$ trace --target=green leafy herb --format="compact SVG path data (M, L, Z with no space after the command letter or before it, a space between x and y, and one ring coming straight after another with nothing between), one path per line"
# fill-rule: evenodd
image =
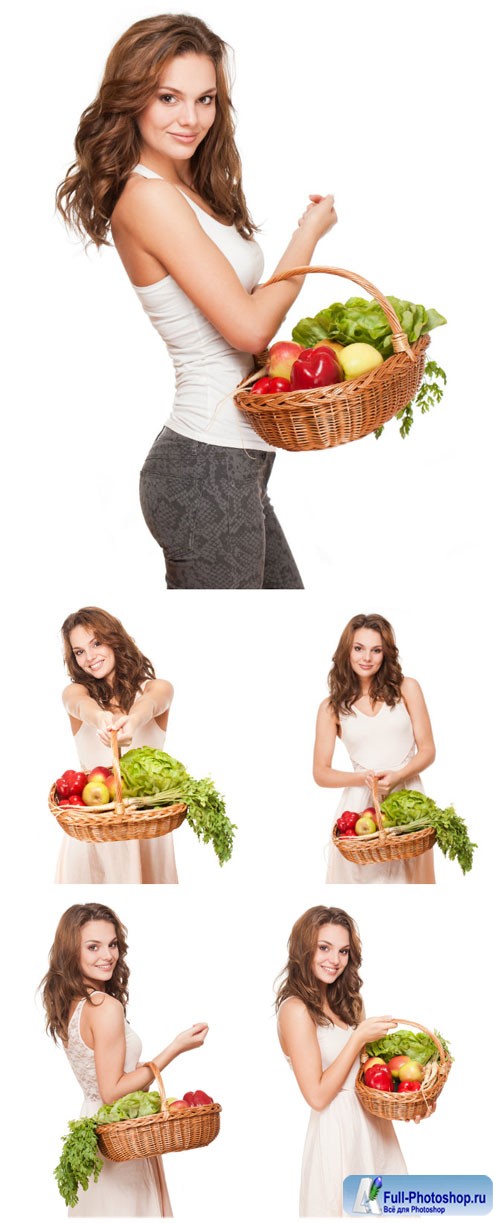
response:
M198 781L190 775L182 764L165 753L149 747L130 750L121 757L120 768L127 795L143 799L140 805L151 806L166 803L184 802L188 805L187 821L197 837L206 843L211 841L220 865L229 860L232 853L235 826L230 822L225 812L225 802L209 777Z
M415 1032L404 1029L388 1035L380 1040L368 1043L365 1048L369 1056L381 1057L387 1061L396 1056L405 1055L417 1061L423 1066L439 1057L439 1052L435 1043L425 1032ZM444 1038L436 1031L436 1035L439 1039L446 1054L450 1056L448 1044Z
M74 1207L78 1202L78 1187L87 1190L90 1180L97 1181L104 1162L99 1158L97 1138L95 1131L96 1121L93 1116L69 1122L69 1133L63 1137L63 1147L59 1163L54 1172L59 1191L67 1206Z
M457 859L464 874L472 869L473 861L473 853L477 845L471 842L465 822L456 812L453 806L441 810L429 796L413 790L401 790L389 795L381 805L381 809L386 818L385 827L406 826L407 831L413 830L408 826L435 827L437 843L443 854L453 860Z
M400 434L403 438L407 436L413 424L414 418L414 410L419 408L422 414L427 412L435 404L440 404L445 389L435 380L439 378L446 386L447 379L445 371L434 362L430 360L426 362L423 381L414 399L403 409L396 414L396 418L401 422L399 429ZM384 429L384 424L373 431L376 438L380 437Z

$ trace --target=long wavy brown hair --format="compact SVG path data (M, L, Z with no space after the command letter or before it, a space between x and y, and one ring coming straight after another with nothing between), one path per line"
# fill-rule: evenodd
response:
M337 980L326 986L326 994L329 1007L342 1021L351 1026L359 1023L363 1013L363 1005L360 990L363 983L358 972L361 962L361 943L355 922L344 910L325 906L316 906L307 910L294 924L288 943L288 962L280 975L284 978L278 988L275 1005L277 1012L286 998L297 997L304 1002L310 1015L319 1026L326 1026L329 1021L323 1010L323 995L320 985L313 971L313 960L318 944L318 932L323 925L332 924L344 927L349 935L349 958L346 966Z
M217 215L236 226L244 238L251 238L256 228L250 217L243 192L241 164L234 137L234 114L230 93L227 45L196 16L166 14L138 21L125 32L111 50L96 100L82 113L75 141L76 158L57 190L55 204L67 223L97 246L107 244L111 216L128 177L141 156L141 142L137 118L154 96L164 65L170 58L191 53L208 56L215 68L217 93L215 121L190 161L193 188Z
M127 930L112 910L103 904L90 903L81 905L74 905L67 909L60 919L49 955L49 969L39 986L46 1014L46 1030L56 1042L59 1038L65 1044L68 1039L68 1025L70 1008L75 999L85 998L91 1001L92 987L85 981L80 964L81 936L82 928L91 921L107 921L114 926L118 943L119 955L111 980L103 984L103 991L118 999L126 1010L128 999L128 987L129 969L125 959L127 951Z
M128 713L133 704L139 690L146 680L155 678L155 671L149 659L143 655L118 619L103 609L91 606L82 608L66 617L61 629L67 670L73 682L84 685L90 695L102 709L117 708ZM100 642L113 650L115 657L114 676L112 686L106 678L100 679L92 677L80 667L70 642L70 631L79 626L86 627L96 635Z
M382 640L383 658L381 666L371 680L369 694L371 702L382 701L393 708L401 699L401 687L404 677L399 661L399 654L396 644L394 631L388 620L378 614L358 614L350 620L343 632L332 659L333 664L328 676L329 698L329 705L337 717L342 713L349 714L361 691L360 679L351 668L350 656L355 635L358 630L365 628L379 633Z

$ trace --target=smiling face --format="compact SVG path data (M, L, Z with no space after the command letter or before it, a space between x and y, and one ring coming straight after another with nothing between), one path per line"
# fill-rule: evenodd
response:
M214 122L216 113L216 72L214 64L207 56L194 53L188 53L167 60L160 74L159 83L152 99L136 119L142 142L142 157L172 161L189 161Z
M349 960L350 940L348 931L342 926L330 923L322 926L318 929L317 944L313 956L311 967L314 975L323 986L331 985L343 972Z
M85 982L101 989L103 984L111 980L119 955L118 941L114 924L105 920L88 921L81 929L80 958L80 965Z
M379 670L382 665L384 657L383 642L380 632L364 628L357 630L354 634L349 658L351 667L355 674L362 679L370 680Z
M74 657L78 665L82 670L96 679L106 679L110 682L114 676L115 664L115 657L113 649L101 641L99 635L90 627L80 624L69 632L69 640Z

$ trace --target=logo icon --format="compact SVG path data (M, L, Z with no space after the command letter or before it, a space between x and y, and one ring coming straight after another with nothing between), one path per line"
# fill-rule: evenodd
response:
M382 1186L382 1178L379 1176L373 1177L361 1177L352 1210L352 1214L365 1215L382 1215L381 1207L377 1199L380 1190Z

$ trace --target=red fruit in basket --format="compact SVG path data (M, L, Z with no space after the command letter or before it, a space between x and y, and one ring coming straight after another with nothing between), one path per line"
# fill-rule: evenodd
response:
M273 380L271 377L265 376L256 381L253 385L252 389L253 393L262 394L266 394L271 393L271 389Z
M383 1059L378 1057L370 1057L363 1065L363 1073L365 1074L367 1070L369 1070L371 1066L376 1065L386 1065Z
M273 378L277 377L290 378L292 366L303 351L302 346L292 341L288 342L282 342L278 341L270 347L268 354L266 364L266 372Z
M375 820L370 816L364 815L359 817L356 823L355 828L356 835L360 836L374 833L378 829Z
M212 1097L211 1097L201 1090L198 1090L193 1093L193 1104L197 1106L210 1104L214 1102Z
M359 817L359 813L348 811L344 811L337 821L337 827L339 831L344 832L355 828L355 825Z
M84 772L76 772L72 781L70 784L70 795L81 795L85 786L87 783L87 774Z
M106 784L98 778L88 782L83 791L81 797L84 805L100 805L109 803L109 791Z
M74 805L70 800L69 798L65 798L67 799L62 799L58 800L58 806L66 808Z
M301 389L308 389L335 384L343 380L343 373L339 362L334 352L325 347L313 349L304 349L293 365L290 375L292 390Z
M75 770L67 770L62 774L62 778L66 781L72 783L77 774Z
M277 393L290 391L291 387L290 379L283 377L272 377L271 382L270 393Z
M191 1106L194 1104L194 1093L191 1091L185 1093L183 1098L186 1105Z
M387 1066L392 1075L397 1075L399 1069L408 1062L408 1055L397 1055L391 1058L387 1064Z
M367 1086L374 1089L391 1092L393 1091L392 1077L386 1066L372 1065L368 1070L364 1072L364 1079Z
M406 1062L402 1063L395 1075L402 1081L414 1081L421 1082L424 1076L424 1067L416 1060L407 1058Z
M60 800L69 798L71 791L70 782L63 777L56 780L56 789L57 795Z
M184 1100L175 1100L169 1104L169 1111L178 1112L187 1112L189 1107Z
M339 834L341 838L351 837L355 837L357 836L356 832L354 828L350 829L350 828L344 831L340 831L340 834Z
M70 806L82 806L83 802L81 794L71 794L67 800L67 804Z
M409 1092L420 1091L420 1083L416 1081L403 1080L405 1081L400 1082L397 1088L398 1093L405 1092Z
M100 780L105 782L108 777L112 775L112 769L105 766L97 766L88 773L88 781Z

